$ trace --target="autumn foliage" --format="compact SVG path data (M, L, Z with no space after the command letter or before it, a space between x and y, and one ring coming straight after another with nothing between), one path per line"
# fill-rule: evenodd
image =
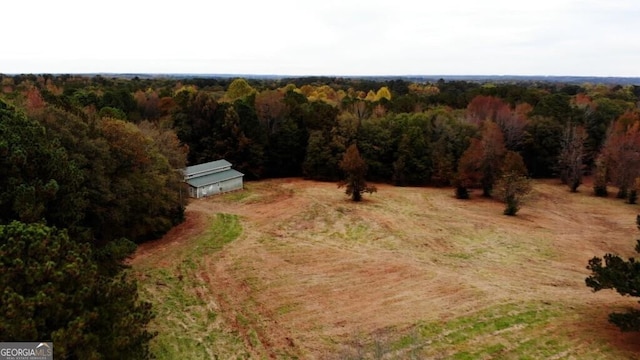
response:
M602 157L600 166L606 168L607 179L611 181L613 185L617 186L619 190L618 197L623 198L627 197L628 193L634 186L636 178L640 177L640 121L629 122L623 121L616 121L609 129L601 154Z
M367 170L366 162L361 157L356 145L352 144L346 151L343 158L340 162L340 167L344 172L347 178L339 183L339 187L345 187L345 193L350 196L353 201L357 202L362 200L362 193L373 193L377 191L376 187L366 183L365 177Z
M487 197L491 196L492 189L500 174L500 171L506 150L502 133L497 124L491 121L486 121L483 125L482 134L480 139L472 139L470 145L460 159L458 167L457 183L458 187L465 188L471 188L480 187L483 191L483 196Z
M504 215L514 216L520 209L522 205L532 190L532 185L531 181L527 176L527 170L522 158L519 154L509 151L506 154L501 171L501 175L495 186L495 196L506 204Z

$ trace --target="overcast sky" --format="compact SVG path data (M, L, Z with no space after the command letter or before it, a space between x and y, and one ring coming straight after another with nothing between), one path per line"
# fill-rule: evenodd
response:
M301 75L524 75L640 76L640 0L541 0L529 1L505 0L442 0L438 1L378 0L359 1L351 0L246 0L208 1L192 0L170 1L116 0L73 1L69 0L18 0L2 3L0 73L84 73L88 72L262 74Z

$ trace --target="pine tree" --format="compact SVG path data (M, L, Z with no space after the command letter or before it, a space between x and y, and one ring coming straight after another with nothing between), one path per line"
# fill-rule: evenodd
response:
M89 243L73 241L67 233L38 223L27 224L15 221L7 225L0 225L0 295L0 338L4 341L35 341L49 338L55 343L55 358L95 359L99 358L146 359L151 357L148 344L153 335L145 329L153 317L149 303L139 301L136 283L130 279L121 267L102 268L108 261L104 259L96 260L100 255L95 253ZM129 255L134 246L121 255L125 257ZM117 254L111 254L115 261L121 260Z
M591 271L591 275L585 280L587 286L592 288L594 292L604 289L615 289L620 295L627 296L640 297L640 263L634 257L630 258L626 261L618 256L613 254L606 254L603 258L595 257L590 260L588 264L587 269ZM640 331L640 310L636 309L630 309L625 313L613 313L609 314L609 321L618 327L623 331ZM638 240L634 250L640 254L640 240ZM636 224L640 229L640 214L636 219Z

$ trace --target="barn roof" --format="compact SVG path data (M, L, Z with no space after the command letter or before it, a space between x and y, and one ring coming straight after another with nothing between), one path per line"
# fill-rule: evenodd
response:
M227 161L223 159L224 160L219 160L205 163L196 165L190 166L185 169L184 174L187 177L195 176L196 174L205 172L209 172L231 167L232 164Z
M195 187L199 187L237 178L245 176L240 172L233 169L228 169L228 170L217 172L202 176L193 178L186 180L189 185Z

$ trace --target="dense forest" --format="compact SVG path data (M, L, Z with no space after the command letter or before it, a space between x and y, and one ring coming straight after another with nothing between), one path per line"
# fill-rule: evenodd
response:
M185 202L181 170L188 165L225 158L250 179L296 176L325 181L340 181L344 174L340 164L347 149L353 146L366 162L368 180L404 186L454 186L460 195L477 188L489 197L505 165L516 163L530 177L558 177L573 191L577 191L584 175L593 175L595 195L606 196L608 184L616 186L619 197L635 203L640 182L640 87L635 85L567 84L555 82L501 82L450 81L414 82L401 79L384 80L337 78L236 79L220 78L128 78L69 75L0 75L0 261L4 270L0 277L0 338L4 340L53 339L56 353L71 358L148 358L148 342L153 336L144 328L152 317L150 304L138 301L135 281L128 277L123 261L135 250L135 243L157 238L183 219Z

